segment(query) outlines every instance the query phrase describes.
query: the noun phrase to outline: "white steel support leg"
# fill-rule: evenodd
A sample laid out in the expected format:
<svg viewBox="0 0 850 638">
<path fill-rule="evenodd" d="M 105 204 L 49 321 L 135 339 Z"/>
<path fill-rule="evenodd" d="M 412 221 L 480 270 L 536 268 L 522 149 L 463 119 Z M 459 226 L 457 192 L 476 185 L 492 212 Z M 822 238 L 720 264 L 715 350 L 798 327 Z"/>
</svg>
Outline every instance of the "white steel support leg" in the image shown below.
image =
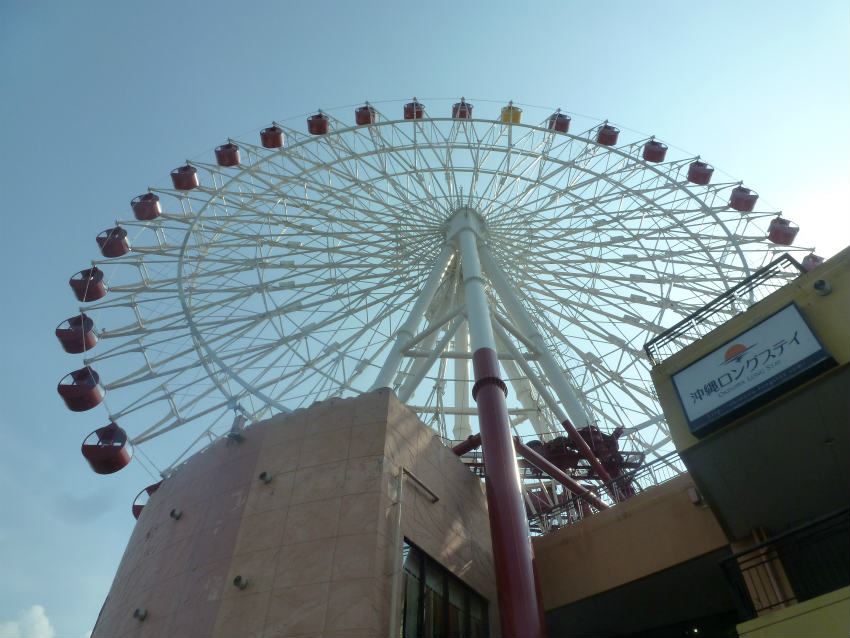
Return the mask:
<svg viewBox="0 0 850 638">
<path fill-rule="evenodd" d="M 499 339 L 499 342 L 504 344 L 506 351 L 514 357 L 514 361 L 521 369 L 530 383 L 537 391 L 539 396 L 549 408 L 559 422 L 563 422 L 567 417 L 562 407 L 555 398 L 548 390 L 546 385 L 524 357 L 520 351 L 510 340 L 509 336 L 502 326 L 497 323 L 493 327 Z"/>
<path fill-rule="evenodd" d="M 482 253 L 481 259 L 490 281 L 513 322 L 522 335 L 531 342 L 536 349 L 540 364 L 555 393 L 563 405 L 572 423 L 578 428 L 590 424 L 590 418 L 578 398 L 575 391 L 546 345 L 531 316 L 521 303 L 503 271 L 487 253 Z"/>
<path fill-rule="evenodd" d="M 439 342 L 434 346 L 431 355 L 419 363 L 412 372 L 412 376 L 407 379 L 397 395 L 402 404 L 407 402 L 424 378 L 427 372 L 434 364 L 439 356 L 446 348 L 450 340 L 454 337 L 460 317 L 446 327 L 446 332 Z"/>
<path fill-rule="evenodd" d="M 454 359 L 454 406 L 466 411 L 469 406 L 469 361 L 462 357 Z M 458 440 L 465 440 L 471 433 L 469 414 L 462 413 L 454 416 L 453 439 Z M 467 353 L 469 349 L 467 323 L 465 318 L 459 326 L 455 336 L 453 349 L 460 353 Z"/>
<path fill-rule="evenodd" d="M 463 273 L 463 281 L 465 302 L 469 327 L 470 347 L 473 353 L 480 348 L 489 348 L 495 350 L 496 346 L 485 287 L 485 283 L 482 274 L 477 243 L 477 235 L 471 227 L 465 226 L 458 232 L 457 239 L 460 250 Z"/>
<path fill-rule="evenodd" d="M 457 312 L 445 313 L 451 299 L 455 298 L 453 294 L 434 295 L 429 309 L 425 313 L 425 326 L 420 334 L 407 338 L 407 347 L 411 347 L 415 343 L 420 349 L 430 353 L 427 357 L 420 359 L 411 359 L 410 364 L 405 372 L 400 372 L 394 383 L 399 400 L 404 404 L 408 401 L 442 352 L 446 349 L 445 343 L 454 335 L 454 331 L 458 324 L 464 318 Z M 452 331 L 449 337 L 443 337 L 437 346 L 437 339 L 443 326 Z M 403 357 L 407 348 L 401 352 Z"/>
<path fill-rule="evenodd" d="M 429 365 L 426 360 L 431 357 L 427 357 L 424 359 L 411 359 L 405 364 L 400 365 L 400 369 L 395 379 L 389 387 L 393 387 L 402 403 L 407 399 L 401 399 L 402 395 L 409 397 L 416 388 L 416 384 L 411 385 L 411 379 L 418 377 L 420 369 L 422 372 L 422 378 L 427 370 L 424 366 Z M 418 345 L 421 350 L 433 353 L 439 332 L 439 328 L 430 325 L 426 328 L 432 331 L 420 341 Z"/>
<path fill-rule="evenodd" d="M 401 362 L 402 354 L 408 342 L 414 335 L 442 280 L 444 272 L 453 255 L 454 249 L 447 243 L 437 257 L 433 267 L 415 303 L 403 325 L 397 332 L 391 349 L 373 385 L 372 390 L 390 386 Z"/>
<path fill-rule="evenodd" d="M 539 406 L 533 394 L 531 382 L 527 379 L 521 377 L 517 360 L 505 359 L 500 363 L 504 368 L 507 377 L 511 380 L 510 385 L 514 387 L 517 398 L 524 409 L 539 409 Z M 550 438 L 552 433 L 548 425 L 541 420 L 539 412 L 529 413 L 527 417 L 537 435 L 546 440 Z M 505 340 L 500 332 L 500 327 L 497 323 L 494 327 L 500 351 L 509 351 L 509 343 L 504 343 Z M 516 354 L 512 353 L 514 357 L 521 356 L 518 352 Z"/>
<path fill-rule="evenodd" d="M 539 364 L 567 413 L 568 419 L 562 423 L 569 433 L 573 443 L 582 454 L 591 464 L 600 478 L 605 481 L 610 481 L 610 476 L 584 439 L 577 432 L 578 428 L 590 425 L 590 418 L 579 401 L 574 390 L 546 345 L 531 316 L 522 305 L 503 271 L 487 253 L 482 253 L 482 258 L 490 281 L 512 320 L 523 336 L 531 342 L 537 352 Z"/>
</svg>

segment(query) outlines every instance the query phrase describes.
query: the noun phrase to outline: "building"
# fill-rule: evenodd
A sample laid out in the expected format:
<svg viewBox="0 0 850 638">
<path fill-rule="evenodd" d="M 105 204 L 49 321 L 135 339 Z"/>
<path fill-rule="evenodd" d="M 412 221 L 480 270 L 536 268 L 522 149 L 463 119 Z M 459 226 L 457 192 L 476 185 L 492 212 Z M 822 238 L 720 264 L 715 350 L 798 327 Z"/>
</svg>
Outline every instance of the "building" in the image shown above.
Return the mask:
<svg viewBox="0 0 850 638">
<path fill-rule="evenodd" d="M 658 354 L 653 377 L 674 443 L 687 472 L 665 474 L 664 463 L 637 471 L 655 475 L 654 485 L 610 508 L 533 539 L 541 600 L 551 638 L 563 636 L 846 636 L 850 627 L 850 517 L 850 252 L 849 248 L 812 271 L 802 275 L 696 341 L 682 331 L 674 332 L 667 358 Z M 350 399 L 331 400 L 253 425 L 191 458 L 166 480 L 151 489 L 93 634 L 94 638 L 219 636 L 248 637 L 500 636 L 486 498 L 481 481 L 387 389 Z M 703 313 L 751 293 L 771 272 L 768 268 L 699 312 Z"/>
<path fill-rule="evenodd" d="M 697 313 L 697 318 L 668 334 L 651 354 L 658 358 L 652 374 L 675 446 L 688 471 L 577 524 L 534 540 L 537 560 L 541 566 L 541 586 L 551 636 L 733 636 L 762 637 L 846 636 L 850 630 L 850 388 L 850 249 L 846 249 L 819 267 L 794 279 L 718 328 L 694 340 L 687 331 L 699 332 L 698 319 L 765 284 L 777 267 L 764 269 Z M 797 359 L 789 359 L 772 378 L 765 365 L 792 355 L 792 348 L 804 347 L 807 326 L 815 337 Z M 753 381 L 717 398 L 718 386 L 749 378 Z M 663 482 L 663 466 L 656 469 Z"/>
</svg>

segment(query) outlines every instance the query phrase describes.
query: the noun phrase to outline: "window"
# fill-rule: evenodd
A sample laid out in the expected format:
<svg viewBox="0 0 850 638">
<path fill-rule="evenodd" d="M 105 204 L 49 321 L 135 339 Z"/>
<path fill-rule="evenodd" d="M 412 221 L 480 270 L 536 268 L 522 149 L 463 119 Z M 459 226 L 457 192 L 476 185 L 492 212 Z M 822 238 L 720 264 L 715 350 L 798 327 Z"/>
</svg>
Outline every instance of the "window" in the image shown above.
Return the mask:
<svg viewBox="0 0 850 638">
<path fill-rule="evenodd" d="M 405 540 L 403 552 L 403 585 L 402 638 L 488 638 L 487 601 L 419 549 Z"/>
</svg>

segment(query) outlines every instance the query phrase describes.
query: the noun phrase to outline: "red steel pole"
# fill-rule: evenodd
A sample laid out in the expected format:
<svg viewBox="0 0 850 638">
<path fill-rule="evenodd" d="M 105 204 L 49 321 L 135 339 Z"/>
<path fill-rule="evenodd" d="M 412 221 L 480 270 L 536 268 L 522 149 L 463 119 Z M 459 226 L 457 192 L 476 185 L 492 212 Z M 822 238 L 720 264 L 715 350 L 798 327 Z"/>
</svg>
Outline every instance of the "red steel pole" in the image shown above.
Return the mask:
<svg viewBox="0 0 850 638">
<path fill-rule="evenodd" d="M 472 392 L 477 408 L 486 475 L 486 490 L 502 635 L 506 638 L 542 638 L 544 631 L 539 610 L 533 567 L 533 555 L 513 444 L 506 400 L 507 387 L 501 378 L 487 292 L 479 257 L 478 240 L 485 232 L 483 219 L 472 209 L 460 207 L 449 221 L 447 239 L 456 242 L 460 254 L 466 315 L 468 322 L 475 382 Z"/>
<path fill-rule="evenodd" d="M 569 419 L 562 421 L 562 426 L 569 435 L 569 438 L 585 459 L 588 460 L 601 478 L 603 482 L 610 482 L 612 478 L 588 444 L 580 435 L 575 427 Z"/>
<path fill-rule="evenodd" d="M 457 456 L 461 456 L 481 446 L 481 434 L 475 434 L 468 437 L 460 443 L 454 446 L 452 450 Z"/>
<path fill-rule="evenodd" d="M 539 607 L 533 564 L 533 556 L 524 504 L 522 498 L 506 400 L 507 388 L 500 375 L 497 353 L 492 348 L 478 348 L 473 354 L 474 385 L 472 398 L 476 401 L 486 472 L 486 490 L 503 638 L 541 638 L 544 634 Z"/>
</svg>

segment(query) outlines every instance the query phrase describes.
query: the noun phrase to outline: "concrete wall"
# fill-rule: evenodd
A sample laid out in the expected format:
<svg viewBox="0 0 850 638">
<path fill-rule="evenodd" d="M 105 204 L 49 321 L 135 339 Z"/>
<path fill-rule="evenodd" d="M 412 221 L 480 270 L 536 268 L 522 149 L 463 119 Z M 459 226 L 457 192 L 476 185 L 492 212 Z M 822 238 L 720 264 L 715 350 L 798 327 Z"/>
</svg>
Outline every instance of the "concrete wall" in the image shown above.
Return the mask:
<svg viewBox="0 0 850 638">
<path fill-rule="evenodd" d="M 723 324 L 698 341 L 691 344 L 653 368 L 651 375 L 675 445 L 680 452 L 696 444 L 700 441 L 690 433 L 684 413 L 671 380 L 672 375 L 720 346 L 793 301 L 797 306 L 825 347 L 840 365 L 850 363 L 850 323 L 847 319 L 850 302 L 850 247 L 842 251 L 811 272 L 802 275 L 742 313 Z M 832 287 L 832 292 L 826 296 L 819 296 L 813 288 L 814 281 L 825 279 Z M 734 423 L 726 427 L 734 427 Z"/>
<path fill-rule="evenodd" d="M 153 494 L 137 523 L 94 632 L 94 638 L 154 637 L 351 638 L 370 638 L 389 634 L 389 602 L 393 576 L 395 525 L 399 507 L 395 502 L 398 470 L 406 466 L 440 497 L 436 504 L 408 479 L 401 508 L 403 534 L 489 600 L 496 601 L 485 497 L 481 484 L 391 392 L 383 390 L 344 400 L 332 400 L 248 427 L 242 443 L 221 440 L 190 459 Z M 249 580 L 243 591 L 231 583 L 238 574 Z M 143 622 L 133 618 L 135 608 L 145 608 L 149 614 Z M 274 477 L 267 485 L 256 478 L 264 470 Z M 173 507 L 183 511 L 179 521 L 168 516 Z M 490 604 L 492 623 L 496 627 L 496 605 Z"/>
<path fill-rule="evenodd" d="M 822 638 L 846 638 L 850 633 L 850 586 L 786 608 L 777 610 L 771 613 L 736 626 L 740 638 L 799 638 L 803 637 Z"/>
<path fill-rule="evenodd" d="M 383 529 L 389 531 L 397 513 L 395 502 L 398 471 L 402 467 L 407 468 L 440 498 L 435 504 L 428 494 L 408 478 L 403 488 L 402 517 L 403 535 L 489 601 L 490 638 L 500 637 L 496 590 L 485 489 L 483 484 L 440 439 L 433 430 L 423 425 L 416 415 L 390 394 L 387 439 L 382 484 L 385 488 L 383 503 L 386 525 Z M 386 535 L 386 543 L 391 546 L 391 537 Z M 389 593 L 383 597 L 389 601 Z"/>
<path fill-rule="evenodd" d="M 691 500 L 692 480 L 685 474 L 640 494 L 612 508 L 533 541 L 545 609 L 551 610 L 614 588 L 700 556 L 726 546 L 728 542 L 710 510 L 703 505 L 695 505 Z"/>
</svg>

